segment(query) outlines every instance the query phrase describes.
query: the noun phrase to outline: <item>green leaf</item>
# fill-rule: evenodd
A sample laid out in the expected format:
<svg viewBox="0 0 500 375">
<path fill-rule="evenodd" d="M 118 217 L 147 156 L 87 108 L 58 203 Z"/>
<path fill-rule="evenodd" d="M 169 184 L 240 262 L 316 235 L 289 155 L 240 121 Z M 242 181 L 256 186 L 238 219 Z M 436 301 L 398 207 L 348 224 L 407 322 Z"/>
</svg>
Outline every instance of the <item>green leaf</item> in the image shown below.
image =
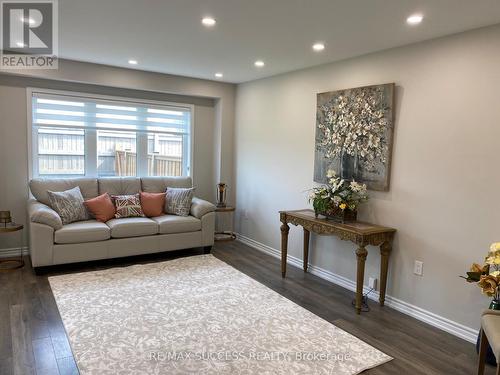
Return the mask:
<svg viewBox="0 0 500 375">
<path fill-rule="evenodd" d="M 475 281 L 475 282 L 480 281 L 481 275 L 482 275 L 481 272 L 467 272 L 468 280 Z"/>
</svg>

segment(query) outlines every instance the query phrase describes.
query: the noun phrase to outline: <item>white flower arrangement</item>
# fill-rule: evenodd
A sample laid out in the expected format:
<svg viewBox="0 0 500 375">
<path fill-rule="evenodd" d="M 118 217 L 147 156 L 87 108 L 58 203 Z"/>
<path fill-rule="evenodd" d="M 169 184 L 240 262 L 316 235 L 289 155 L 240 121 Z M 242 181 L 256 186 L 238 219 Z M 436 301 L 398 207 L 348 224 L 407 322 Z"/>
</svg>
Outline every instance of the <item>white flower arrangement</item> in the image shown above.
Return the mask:
<svg viewBox="0 0 500 375">
<path fill-rule="evenodd" d="M 334 211 L 338 208 L 343 211 L 347 209 L 355 212 L 360 204 L 368 199 L 366 184 L 361 184 L 355 181 L 349 181 L 342 179 L 336 175 L 335 171 L 331 170 L 328 170 L 326 175 L 329 183 L 313 188 L 309 196 L 309 202 L 313 204 L 313 207 L 316 213 L 326 213 Z"/>
</svg>

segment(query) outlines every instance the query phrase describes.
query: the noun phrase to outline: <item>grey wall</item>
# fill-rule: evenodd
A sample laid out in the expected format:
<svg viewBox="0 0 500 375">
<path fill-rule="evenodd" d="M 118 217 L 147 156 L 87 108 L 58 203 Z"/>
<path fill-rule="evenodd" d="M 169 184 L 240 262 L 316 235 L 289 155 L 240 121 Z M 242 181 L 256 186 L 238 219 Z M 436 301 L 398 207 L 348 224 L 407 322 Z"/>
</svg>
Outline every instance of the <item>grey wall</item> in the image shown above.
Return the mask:
<svg viewBox="0 0 500 375">
<path fill-rule="evenodd" d="M 362 219 L 398 228 L 390 266 L 387 294 L 470 327 L 478 328 L 480 311 L 488 305 L 488 298 L 482 296 L 477 287 L 459 278 L 473 262 L 482 262 L 491 243 L 500 239 L 499 191 L 500 182 L 498 141 L 500 137 L 500 105 L 498 91 L 500 84 L 500 25 L 470 32 L 243 84 L 238 85 L 235 145 L 238 215 L 237 230 L 245 236 L 275 249 L 280 247 L 279 210 L 304 208 L 308 206 L 305 190 L 313 187 L 313 170 L 316 93 L 366 85 L 395 82 L 397 87 L 395 136 L 391 188 L 388 193 L 371 192 L 371 200 L 360 210 Z M 355 281 L 355 258 L 353 245 L 330 237 L 312 236 L 311 264 Z M 289 253 L 301 259 L 302 232 L 293 226 L 290 232 Z M 377 276 L 380 258 L 375 248 L 369 248 L 366 277 Z M 413 275 L 414 260 L 424 261 L 424 277 Z"/>
<path fill-rule="evenodd" d="M 86 63 L 62 60 L 58 71 L 19 71 L 14 74 L 0 74 L 0 210 L 10 210 L 15 220 L 22 223 L 26 223 L 26 200 L 28 196 L 27 121 L 27 87 L 45 88 L 110 95 L 194 104 L 194 143 L 193 178 L 198 196 L 211 201 L 215 201 L 215 186 L 222 178 L 232 185 L 232 150 L 234 111 L 234 85 L 208 81 Z M 0 250 L 17 246 L 19 242 L 17 234 L 0 236 Z"/>
</svg>

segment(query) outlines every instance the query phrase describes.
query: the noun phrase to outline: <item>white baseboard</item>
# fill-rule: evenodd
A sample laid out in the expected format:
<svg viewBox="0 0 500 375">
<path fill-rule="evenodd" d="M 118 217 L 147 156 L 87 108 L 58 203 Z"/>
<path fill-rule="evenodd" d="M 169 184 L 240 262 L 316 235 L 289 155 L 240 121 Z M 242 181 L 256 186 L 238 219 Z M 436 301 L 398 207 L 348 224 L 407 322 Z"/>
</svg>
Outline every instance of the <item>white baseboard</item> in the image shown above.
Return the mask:
<svg viewBox="0 0 500 375">
<path fill-rule="evenodd" d="M 21 249 L 22 249 L 23 256 L 24 255 L 28 255 L 29 251 L 28 247 L 24 247 L 20 248 L 18 247 L 16 248 L 8 248 L 0 249 L 0 258 L 4 258 L 19 257 Z"/>
<path fill-rule="evenodd" d="M 447 332 L 472 343 L 476 342 L 478 334 L 477 330 L 466 326 L 396 298 L 386 294 L 385 305 L 437 328 Z M 308 264 L 308 272 L 319 277 L 352 291 L 356 291 L 356 282 L 349 279 L 331 272 L 315 265 Z M 281 252 L 278 250 L 242 235 L 238 233 L 237 239 L 241 242 L 251 247 L 277 258 L 281 258 Z M 302 259 L 288 255 L 287 263 L 300 268 L 304 267 Z M 378 301 L 379 293 L 374 291 L 369 294 L 370 299 Z M 364 293 L 368 292 L 370 288 L 364 285 Z"/>
</svg>

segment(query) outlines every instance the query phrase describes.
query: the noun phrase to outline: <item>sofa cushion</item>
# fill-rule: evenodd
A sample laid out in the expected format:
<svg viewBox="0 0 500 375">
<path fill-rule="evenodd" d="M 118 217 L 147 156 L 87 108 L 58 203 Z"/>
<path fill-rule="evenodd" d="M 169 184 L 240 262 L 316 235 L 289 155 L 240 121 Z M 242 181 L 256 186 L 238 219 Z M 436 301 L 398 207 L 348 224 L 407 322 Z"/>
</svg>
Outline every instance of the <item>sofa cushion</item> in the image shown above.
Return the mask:
<svg viewBox="0 0 500 375">
<path fill-rule="evenodd" d="M 166 191 L 167 187 L 184 188 L 192 188 L 192 181 L 191 177 L 142 177 L 141 180 L 142 187 L 142 191 L 152 193 L 160 193 Z"/>
<path fill-rule="evenodd" d="M 134 237 L 141 236 L 152 235 L 158 233 L 158 223 L 155 221 L 148 218 L 117 218 L 109 220 L 106 224 L 108 225 L 111 231 L 111 237 L 116 238 Z"/>
<path fill-rule="evenodd" d="M 79 187 L 82 195 L 85 199 L 93 198 L 98 195 L 98 186 L 97 179 L 93 178 L 38 178 L 30 180 L 30 190 L 34 197 L 40 202 L 46 205 L 50 205 L 50 199 L 49 201 L 48 191 L 63 191 L 71 189 L 77 186 Z"/>
<path fill-rule="evenodd" d="M 141 189 L 141 182 L 140 178 L 134 177 L 108 177 L 104 178 L 99 178 L 98 180 L 99 194 L 109 193 L 111 195 L 125 195 L 138 194 Z"/>
<path fill-rule="evenodd" d="M 152 218 L 159 226 L 159 233 L 162 234 L 181 233 L 199 231 L 201 230 L 201 220 L 198 219 L 192 216 L 163 215 L 161 216 Z"/>
<path fill-rule="evenodd" d="M 95 220 L 88 220 L 68 224 L 63 226 L 61 229 L 56 230 L 54 234 L 55 242 L 59 244 L 80 243 L 87 242 L 102 241 L 110 238 L 110 228 L 104 223 L 99 222 Z"/>
</svg>

